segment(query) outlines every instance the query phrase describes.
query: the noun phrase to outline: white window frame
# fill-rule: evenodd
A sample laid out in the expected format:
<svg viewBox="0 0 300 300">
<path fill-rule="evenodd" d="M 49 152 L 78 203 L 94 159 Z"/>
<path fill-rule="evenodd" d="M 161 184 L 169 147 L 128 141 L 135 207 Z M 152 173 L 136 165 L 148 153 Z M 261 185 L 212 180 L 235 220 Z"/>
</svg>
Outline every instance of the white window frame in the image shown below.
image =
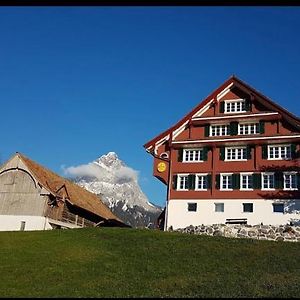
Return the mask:
<svg viewBox="0 0 300 300">
<path fill-rule="evenodd" d="M 272 207 L 273 213 L 278 214 L 284 214 L 285 212 L 285 206 L 283 202 L 277 203 L 278 202 L 274 202 L 273 204 L 272 202 Z M 274 209 L 274 205 L 283 205 L 283 211 L 281 212 L 275 212 Z"/>
<path fill-rule="evenodd" d="M 177 183 L 176 188 L 177 186 L 176 190 L 181 191 L 188 191 L 188 186 L 185 188 L 180 188 L 181 178 L 186 177 L 186 180 L 185 185 L 188 185 L 188 175 L 190 175 L 186 173 L 184 174 L 177 174 Z"/>
<path fill-rule="evenodd" d="M 224 103 L 224 112 L 225 114 L 240 113 L 246 112 L 246 100 L 244 99 L 234 99 L 232 100 L 225 100 Z M 231 108 L 235 108 L 234 109 L 232 112 Z M 238 110 L 239 106 L 241 108 Z"/>
<path fill-rule="evenodd" d="M 223 161 L 247 161 L 247 147 L 243 146 L 239 147 L 225 147 L 225 160 Z M 231 150 L 231 157 L 234 155 L 237 158 L 231 159 L 229 157 L 229 150 Z M 239 151 L 241 152 L 241 156 L 243 156 L 243 158 L 239 159 L 238 158 Z M 233 149 L 235 153 L 233 153 Z M 244 157 L 243 155 L 244 153 Z"/>
<path fill-rule="evenodd" d="M 238 135 L 252 135 L 259 134 L 259 123 L 239 123 L 238 126 Z M 252 130 L 253 127 L 253 132 L 251 132 Z M 247 127 L 247 131 L 246 129 Z"/>
<path fill-rule="evenodd" d="M 231 191 L 233 190 L 232 185 L 232 177 L 233 173 L 220 173 L 220 191 Z M 227 187 L 225 188 L 223 188 L 223 182 L 224 176 L 231 176 L 231 188 L 228 188 L 228 180 L 227 179 L 226 185 Z"/>
<path fill-rule="evenodd" d="M 253 191 L 253 172 L 243 172 L 245 173 L 240 173 L 240 190 L 243 191 Z M 247 186 L 246 188 L 243 188 L 243 178 L 241 177 L 246 176 L 247 176 L 247 178 L 246 182 Z M 249 179 L 248 175 L 249 176 L 251 175 L 252 177 L 252 188 L 249 188 Z"/>
<path fill-rule="evenodd" d="M 225 209 L 225 207 L 224 202 L 215 202 L 214 205 L 214 212 L 219 213 L 224 213 Z M 219 203 L 219 205 L 223 204 L 223 211 L 218 211 L 217 212 L 216 207 Z"/>
<path fill-rule="evenodd" d="M 211 124 L 209 127 L 210 131 L 209 133 L 210 137 L 221 136 L 228 136 L 229 134 L 229 124 Z M 219 134 L 214 134 L 213 136 L 213 132 Z M 216 128 L 215 129 L 215 130 L 212 129 Z M 224 130 L 224 135 L 223 133 Z"/>
<path fill-rule="evenodd" d="M 196 173 L 195 176 L 196 176 L 195 179 L 196 177 L 195 182 L 195 190 L 198 191 L 207 191 L 207 177 L 208 173 Z M 202 183 L 202 188 L 198 188 L 199 182 L 199 177 L 203 177 L 205 178 L 206 188 L 203 188 L 204 182 L 203 180 Z"/>
<path fill-rule="evenodd" d="M 242 205 L 243 208 L 242 213 L 245 214 L 249 214 L 254 213 L 254 203 L 252 202 L 243 202 Z M 249 211 L 244 211 L 244 204 L 252 204 L 252 211 L 251 212 Z"/>
<path fill-rule="evenodd" d="M 201 157 L 203 158 L 204 153 L 203 152 L 203 148 L 199 148 L 195 149 L 183 149 L 183 153 L 182 162 L 195 163 L 199 162 L 203 162 L 203 159 L 200 159 Z M 198 158 L 196 161 L 196 151 L 199 151 Z M 189 153 L 187 152 L 192 153 L 192 155 L 188 154 L 188 159 L 186 159 L 187 153 Z"/>
<path fill-rule="evenodd" d="M 293 171 L 289 172 L 283 172 L 283 178 L 284 186 L 284 190 L 298 190 L 297 183 L 297 172 Z M 290 176 L 294 175 L 295 177 L 295 183 L 296 187 L 292 188 L 294 187 L 287 188 L 286 185 L 286 176 L 289 176 L 290 179 L 292 178 Z M 291 187 L 292 185 L 292 180 L 290 180 L 290 182 Z"/>
<path fill-rule="evenodd" d="M 271 191 L 275 190 L 275 174 L 274 172 L 262 172 L 261 175 L 261 190 L 273 190 Z M 272 188 L 269 187 L 270 185 L 270 181 L 268 180 L 268 187 L 265 187 L 264 186 L 264 175 L 270 176 L 271 174 L 273 177 L 273 185 L 274 187 Z"/>
<path fill-rule="evenodd" d="M 267 154 L 268 160 L 291 160 L 291 144 L 283 144 L 279 145 L 267 145 Z M 273 157 L 271 158 L 271 148 L 278 148 L 278 157 Z M 282 149 L 284 149 L 284 151 L 285 155 L 289 154 L 289 157 L 286 157 L 282 155 L 283 153 Z M 274 150 L 272 150 L 272 151 L 276 151 Z M 289 151 L 288 149 L 289 147 Z M 274 156 L 274 154 L 272 155 Z"/>
<path fill-rule="evenodd" d="M 188 204 L 187 211 L 193 213 L 197 212 L 198 208 L 198 206 L 196 202 L 188 202 Z M 195 205 L 195 208 L 197 209 L 193 210 L 189 210 L 189 205 L 191 204 Z"/>
</svg>

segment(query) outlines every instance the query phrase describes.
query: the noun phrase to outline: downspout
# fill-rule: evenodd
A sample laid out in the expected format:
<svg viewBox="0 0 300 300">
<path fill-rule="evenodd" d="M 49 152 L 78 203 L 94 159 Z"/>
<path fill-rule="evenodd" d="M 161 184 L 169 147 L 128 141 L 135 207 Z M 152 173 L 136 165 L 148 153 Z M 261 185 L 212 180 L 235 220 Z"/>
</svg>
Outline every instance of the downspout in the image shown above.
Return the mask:
<svg viewBox="0 0 300 300">
<path fill-rule="evenodd" d="M 172 150 L 173 150 L 171 146 L 172 142 L 172 133 L 170 133 L 169 147 L 170 147 L 169 165 L 168 176 L 167 196 L 166 199 L 165 220 L 164 227 L 164 231 L 167 231 L 168 227 L 167 225 L 168 219 L 168 207 L 170 196 L 170 186 L 173 186 L 170 183 L 172 177 L 171 176 L 171 168 L 172 154 Z"/>
</svg>

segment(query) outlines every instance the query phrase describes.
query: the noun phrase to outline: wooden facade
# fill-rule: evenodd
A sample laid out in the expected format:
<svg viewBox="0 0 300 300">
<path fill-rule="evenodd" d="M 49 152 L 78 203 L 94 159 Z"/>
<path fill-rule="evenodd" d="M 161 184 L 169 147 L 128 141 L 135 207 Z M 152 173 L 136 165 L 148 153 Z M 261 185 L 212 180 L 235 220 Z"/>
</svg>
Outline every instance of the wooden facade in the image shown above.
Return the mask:
<svg viewBox="0 0 300 300">
<path fill-rule="evenodd" d="M 101 200 L 95 194 L 91 193 L 66 179 L 61 177 L 19 153 L 18 153 L 0 168 L 0 230 L 35 230 L 57 228 L 76 228 L 90 226 L 127 226 L 111 212 Z"/>
<path fill-rule="evenodd" d="M 299 178 L 300 164 L 299 158 L 300 146 L 300 119 L 284 109 L 239 79 L 233 76 L 175 125 L 144 145 L 147 151 L 154 157 L 153 170 L 153 175 L 167 185 L 167 194 L 165 224 L 165 229 L 170 226 L 176 227 L 209 223 L 225 223 L 231 220 L 243 220 L 249 224 L 262 223 L 276 224 L 290 222 L 299 222 L 300 202 L 300 182 Z M 243 204 L 252 207 L 252 211 L 243 211 Z"/>
</svg>

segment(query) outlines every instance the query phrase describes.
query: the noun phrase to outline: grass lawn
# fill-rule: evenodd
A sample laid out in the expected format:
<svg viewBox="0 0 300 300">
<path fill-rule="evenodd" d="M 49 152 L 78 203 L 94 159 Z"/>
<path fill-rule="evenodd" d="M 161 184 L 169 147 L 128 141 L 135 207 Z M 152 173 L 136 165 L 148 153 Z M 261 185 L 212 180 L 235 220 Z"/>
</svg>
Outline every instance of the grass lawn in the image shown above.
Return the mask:
<svg viewBox="0 0 300 300">
<path fill-rule="evenodd" d="M 300 297 L 300 243 L 263 241 L 244 239 L 232 239 L 221 237 L 200 236 L 157 231 L 120 228 L 86 228 L 80 229 L 22 232 L 0 232 L 0 297 Z"/>
</svg>

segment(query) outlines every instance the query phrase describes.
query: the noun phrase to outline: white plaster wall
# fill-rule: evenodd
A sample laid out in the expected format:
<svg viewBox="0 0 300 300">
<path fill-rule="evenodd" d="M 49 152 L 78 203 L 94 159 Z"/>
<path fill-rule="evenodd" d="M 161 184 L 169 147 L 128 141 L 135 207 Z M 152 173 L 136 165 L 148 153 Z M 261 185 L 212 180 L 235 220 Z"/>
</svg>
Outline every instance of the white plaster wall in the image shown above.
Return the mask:
<svg viewBox="0 0 300 300">
<path fill-rule="evenodd" d="M 0 215 L 0 231 L 20 231 L 22 221 L 25 221 L 25 231 L 30 230 L 43 230 L 52 229 L 51 225 L 48 223 L 47 218 L 39 216 L 35 216 L 23 215 L 25 216 L 17 215 Z"/>
<path fill-rule="evenodd" d="M 166 228 L 173 227 L 173 229 L 184 228 L 190 225 L 196 226 L 202 224 L 206 225 L 219 224 L 225 224 L 227 218 L 247 218 L 247 224 L 254 225 L 262 223 L 266 225 L 278 225 L 290 223 L 292 220 L 300 223 L 300 199 L 296 200 L 285 200 L 253 199 L 236 199 L 232 200 L 226 199 L 209 199 L 205 200 L 189 199 L 174 199 L 168 201 L 167 216 L 167 221 Z M 273 203 L 281 203 L 285 202 L 285 212 L 281 213 L 273 212 Z M 253 212 L 243 212 L 243 203 L 253 203 Z M 215 212 L 215 203 L 224 203 L 224 212 Z M 188 211 L 188 203 L 197 203 L 197 212 Z"/>
</svg>

